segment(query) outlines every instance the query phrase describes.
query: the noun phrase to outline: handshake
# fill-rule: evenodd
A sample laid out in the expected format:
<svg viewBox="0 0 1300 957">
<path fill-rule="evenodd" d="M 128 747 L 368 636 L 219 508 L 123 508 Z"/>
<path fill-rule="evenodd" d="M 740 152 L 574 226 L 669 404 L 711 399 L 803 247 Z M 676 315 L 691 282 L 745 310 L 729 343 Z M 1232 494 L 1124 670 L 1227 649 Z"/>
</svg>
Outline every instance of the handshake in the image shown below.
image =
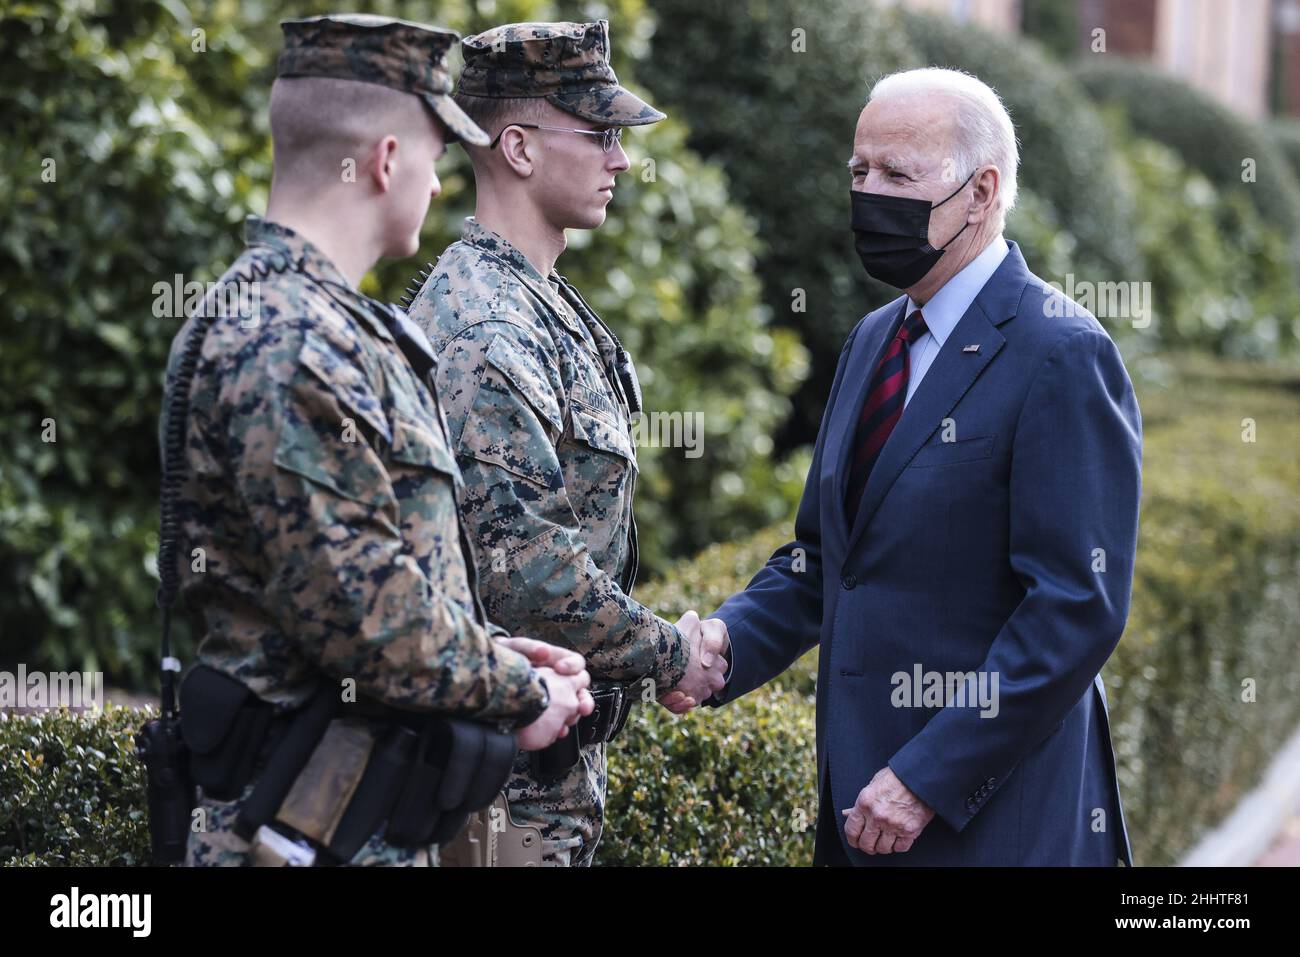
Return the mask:
<svg viewBox="0 0 1300 957">
<path fill-rule="evenodd" d="M 676 625 L 686 639 L 689 647 L 689 659 L 686 672 L 679 684 L 658 698 L 659 702 L 674 714 L 681 715 L 693 709 L 724 687 L 730 652 L 729 635 L 725 621 L 716 618 L 703 620 L 692 610 L 685 613 Z"/>
<path fill-rule="evenodd" d="M 547 708 L 538 718 L 518 732 L 519 748 L 529 751 L 543 749 L 569 733 L 569 729 L 594 710 L 595 704 L 589 690 L 590 678 L 583 656 L 573 651 L 527 637 L 498 638 L 498 643 L 524 655 L 544 679 L 550 696 Z M 686 673 L 677 685 L 657 699 L 673 714 L 683 715 L 723 688 L 728 664 L 729 638 L 725 622 L 720 619 L 702 620 L 692 609 L 676 623 L 687 642 L 689 655 Z"/>
</svg>

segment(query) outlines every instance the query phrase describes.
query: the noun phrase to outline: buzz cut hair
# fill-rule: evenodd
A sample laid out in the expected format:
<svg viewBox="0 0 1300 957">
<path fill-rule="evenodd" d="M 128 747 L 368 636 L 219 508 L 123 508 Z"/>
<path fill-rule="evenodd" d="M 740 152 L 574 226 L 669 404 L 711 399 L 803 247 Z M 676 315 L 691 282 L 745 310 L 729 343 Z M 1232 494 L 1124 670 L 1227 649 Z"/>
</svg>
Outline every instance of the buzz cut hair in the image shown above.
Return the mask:
<svg viewBox="0 0 1300 957">
<path fill-rule="evenodd" d="M 272 85 L 269 112 L 275 171 L 290 177 L 337 177 L 340 159 L 357 158 L 368 146 L 389 133 L 405 136 L 421 135 L 420 130 L 427 129 L 426 116 L 434 120 L 433 126 L 447 143 L 449 135 L 444 125 L 432 115 L 417 96 L 373 83 L 337 78 L 309 77 L 280 77 Z"/>
<path fill-rule="evenodd" d="M 533 123 L 543 121 L 546 117 L 548 102 L 545 97 L 512 97 L 508 98 L 486 97 L 462 93 L 458 91 L 453 96 L 454 101 L 469 118 L 493 140 L 506 127 L 515 123 Z"/>
</svg>

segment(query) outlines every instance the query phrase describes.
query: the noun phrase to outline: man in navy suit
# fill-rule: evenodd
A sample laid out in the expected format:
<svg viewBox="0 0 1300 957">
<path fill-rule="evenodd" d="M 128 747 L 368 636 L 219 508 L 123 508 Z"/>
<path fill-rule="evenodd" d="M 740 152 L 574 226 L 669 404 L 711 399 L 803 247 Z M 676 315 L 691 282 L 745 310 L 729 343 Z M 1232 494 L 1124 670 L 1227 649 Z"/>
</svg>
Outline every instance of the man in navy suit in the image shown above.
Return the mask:
<svg viewBox="0 0 1300 957">
<path fill-rule="evenodd" d="M 770 680 L 820 643 L 816 730 L 820 805 L 815 862 L 834 865 L 1107 865 L 1132 862 L 1120 801 L 1100 669 L 1121 638 L 1129 606 L 1139 514 L 1142 423 L 1131 384 L 1116 347 L 1095 318 L 1030 272 L 1016 244 L 1002 239 L 1005 214 L 1014 204 L 1018 155 L 1013 125 L 995 92 L 972 76 L 934 68 L 895 74 L 877 83 L 857 125 L 850 168 L 854 242 L 867 272 L 907 293 L 862 319 L 843 347 L 790 544 L 778 550 L 742 593 L 731 597 L 705 626 L 729 635 L 731 666 L 726 687 L 706 703 L 720 705 Z M 664 702 L 680 712 L 695 702 L 679 696 Z"/>
</svg>

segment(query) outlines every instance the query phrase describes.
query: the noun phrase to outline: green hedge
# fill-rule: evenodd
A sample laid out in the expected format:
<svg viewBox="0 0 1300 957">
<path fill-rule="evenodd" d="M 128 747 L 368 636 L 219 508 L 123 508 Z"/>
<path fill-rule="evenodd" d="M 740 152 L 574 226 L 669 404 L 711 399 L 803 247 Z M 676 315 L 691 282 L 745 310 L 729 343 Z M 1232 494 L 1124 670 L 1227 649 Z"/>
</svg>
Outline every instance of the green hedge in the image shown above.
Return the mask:
<svg viewBox="0 0 1300 957">
<path fill-rule="evenodd" d="M 1284 152 L 1264 130 L 1188 84 L 1153 67 L 1095 54 L 1080 61 L 1075 74 L 1096 102 L 1121 108 L 1136 134 L 1154 139 L 1174 149 L 1188 165 L 1200 171 L 1217 189 L 1242 191 L 1267 220 L 1293 238 L 1300 235 L 1300 187 Z M 1243 182 L 1243 160 L 1255 160 L 1255 181 Z M 1168 198 L 1159 191 L 1150 196 L 1150 201 L 1161 202 Z"/>
<path fill-rule="evenodd" d="M 1258 781 L 1267 762 L 1300 720 L 1300 463 L 1300 379 L 1294 371 L 1192 358 L 1151 370 L 1140 393 L 1145 429 L 1144 496 L 1133 604 L 1127 633 L 1105 670 L 1126 813 L 1138 864 L 1172 864 Z M 813 755 L 815 651 L 778 680 L 726 708 L 676 718 L 657 707 L 636 709 L 611 757 L 609 827 L 597 857 L 600 864 L 802 864 L 810 862 L 815 806 Z M 0 858 L 12 854 L 10 863 L 136 862 L 143 856 L 142 780 L 126 756 L 139 713 L 117 711 L 98 718 L 17 718 L 1 723 Z M 706 614 L 746 582 L 790 532 L 785 524 L 740 543 L 715 546 L 640 591 L 638 596 L 668 615 L 694 608 Z M 1242 419 L 1254 420 L 1257 441 L 1242 442 Z M 1255 703 L 1241 700 L 1245 679 L 1255 681 Z"/>
<path fill-rule="evenodd" d="M 1300 722 L 1300 462 L 1300 376 L 1291 370 L 1193 358 L 1168 369 L 1169 385 L 1140 392 L 1145 429 L 1144 494 L 1133 604 L 1126 636 L 1104 672 L 1110 694 L 1123 791 L 1135 850 L 1141 864 L 1170 864 L 1259 781 L 1265 766 Z M 1256 703 L 1243 702 L 1243 680 L 1257 683 Z M 1256 442 L 1243 442 L 1243 419 L 1255 422 Z"/>
<path fill-rule="evenodd" d="M 150 861 L 144 771 L 134 754 L 133 734 L 146 719 L 141 711 L 111 707 L 98 714 L 49 713 L 30 717 L 0 717 L 0 864 L 7 866 L 68 865 L 83 866 L 141 865 Z"/>
<path fill-rule="evenodd" d="M 1146 263 L 1145 271 L 1130 276 L 1150 281 L 1151 326 L 1131 331 L 1150 348 L 1181 349 L 1198 348 L 1226 355 L 1267 358 L 1293 353 L 1300 338 L 1299 289 L 1287 237 L 1266 219 L 1240 190 L 1217 188 L 1199 172 L 1184 162 L 1176 152 L 1152 139 L 1128 135 L 1122 153 L 1125 169 L 1142 195 L 1159 196 L 1160 202 L 1145 202 L 1139 205 L 1135 234 Z"/>
</svg>

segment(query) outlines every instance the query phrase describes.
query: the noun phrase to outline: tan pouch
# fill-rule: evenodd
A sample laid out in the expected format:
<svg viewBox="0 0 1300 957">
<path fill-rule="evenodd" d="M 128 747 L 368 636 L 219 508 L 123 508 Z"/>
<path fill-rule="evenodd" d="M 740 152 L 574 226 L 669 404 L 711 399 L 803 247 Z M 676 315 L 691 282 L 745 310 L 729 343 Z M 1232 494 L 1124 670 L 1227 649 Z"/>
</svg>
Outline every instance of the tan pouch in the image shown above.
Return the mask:
<svg viewBox="0 0 1300 957">
<path fill-rule="evenodd" d="M 440 848 L 440 867 L 541 867 L 543 862 L 541 830 L 535 826 L 515 823 L 510 815 L 507 801 L 503 793 L 499 793 L 489 807 L 470 815 L 467 824 L 453 840 Z"/>
<path fill-rule="evenodd" d="M 319 845 L 328 846 L 341 819 L 366 769 L 374 743 L 374 738 L 366 722 L 352 719 L 337 719 L 331 722 L 277 813 L 276 820 L 296 830 Z"/>
</svg>

